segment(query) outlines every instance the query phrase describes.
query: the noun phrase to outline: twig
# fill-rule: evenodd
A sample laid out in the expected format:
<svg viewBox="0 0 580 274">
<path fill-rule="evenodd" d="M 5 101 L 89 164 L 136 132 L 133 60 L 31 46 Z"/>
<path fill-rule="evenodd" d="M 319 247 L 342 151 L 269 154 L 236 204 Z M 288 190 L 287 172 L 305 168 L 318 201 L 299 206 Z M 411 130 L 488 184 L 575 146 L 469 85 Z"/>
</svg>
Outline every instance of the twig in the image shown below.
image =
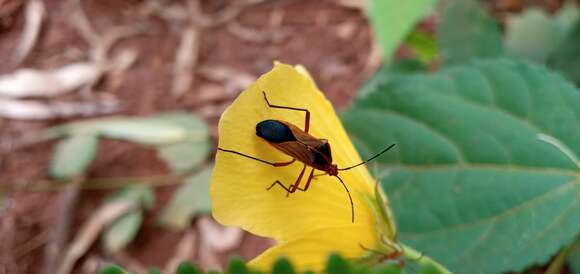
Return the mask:
<svg viewBox="0 0 580 274">
<path fill-rule="evenodd" d="M 200 241 L 201 242 L 199 248 L 203 252 L 199 252 L 199 258 L 198 258 L 203 269 L 207 270 L 211 269 L 212 270 L 216 270 L 221 271 L 222 267 L 216 254 L 215 253 L 216 251 L 212 248 L 210 244 L 202 238 Z"/>
<path fill-rule="evenodd" d="M 59 266 L 57 271 L 50 273 L 62 274 L 66 274 L 70 273 L 75 263 L 88 249 L 98 237 L 100 233 L 107 225 L 136 207 L 136 203 L 133 201 L 124 201 L 113 202 L 105 204 L 96 212 L 92 216 L 83 226 L 64 255 L 62 262 Z"/>
<path fill-rule="evenodd" d="M 180 263 L 184 261 L 189 260 L 195 256 L 195 251 L 196 241 L 195 232 L 192 230 L 188 230 L 185 234 L 181 239 L 176 249 L 174 255 L 165 266 L 164 273 L 175 273 Z"/>
<path fill-rule="evenodd" d="M 137 25 L 121 26 L 115 27 L 105 32 L 103 36 L 95 46 L 93 50 L 94 51 L 93 55 L 96 62 L 108 62 L 108 54 L 115 45 L 115 44 L 124 39 L 140 35 L 145 34 L 147 30 L 147 26 L 142 24 L 135 24 Z"/>
<path fill-rule="evenodd" d="M 200 66 L 198 73 L 202 76 L 210 80 L 217 82 L 223 82 L 226 88 L 226 92 L 230 95 L 235 95 L 244 89 L 257 79 L 254 76 L 242 71 L 239 71 L 226 66 Z"/>
<path fill-rule="evenodd" d="M 235 36 L 239 39 L 247 42 L 254 43 L 270 43 L 277 44 L 282 42 L 289 36 L 287 31 L 279 29 L 270 30 L 266 31 L 261 31 L 250 28 L 243 25 L 236 21 L 232 21 L 227 25 L 227 29 L 231 34 Z"/>
<path fill-rule="evenodd" d="M 81 0 L 72 0 L 72 4 L 74 7 L 74 11 L 71 17 L 72 22 L 72 26 L 77 29 L 78 32 L 89 45 L 94 46 L 100 42 L 101 37 L 95 30 L 88 19 L 88 17 L 84 11 Z"/>
<path fill-rule="evenodd" d="M 55 227 L 52 233 L 51 242 L 45 247 L 44 261 L 42 269 L 44 274 L 54 274 L 56 270 L 63 251 L 69 235 L 69 231 L 75 207 L 80 191 L 79 185 L 81 181 L 76 179 L 72 184 L 68 185 L 64 192 L 62 194 L 62 200 L 57 212 L 57 218 Z"/>
<path fill-rule="evenodd" d="M 198 61 L 200 40 L 200 32 L 195 26 L 188 26 L 182 33 L 179 47 L 175 56 L 173 71 L 173 81 L 171 94 L 175 97 L 180 97 L 192 87 L 194 78 L 194 71 Z"/>
<path fill-rule="evenodd" d="M 24 27 L 23 34 L 20 40 L 13 59 L 14 63 L 19 64 L 27 57 L 30 52 L 34 47 L 37 41 L 42 28 L 42 25 L 45 14 L 45 8 L 42 0 L 29 0 L 26 5 L 25 14 L 25 23 Z"/>
<path fill-rule="evenodd" d="M 346 8 L 354 9 L 359 10 L 362 12 L 366 12 L 368 9 L 369 4 L 370 0 L 335 0 L 334 2 L 339 5 Z"/>
<path fill-rule="evenodd" d="M 145 25 L 139 24 L 135 25 L 114 27 L 103 34 L 99 34 L 93 27 L 89 19 L 82 6 L 81 0 L 72 0 L 75 10 L 71 19 L 71 23 L 77 30 L 77 31 L 91 47 L 91 60 L 95 63 L 101 66 L 103 70 L 106 70 L 109 63 L 108 53 L 115 44 L 121 40 L 126 38 L 145 33 L 147 29 Z"/>
<path fill-rule="evenodd" d="M 235 4 L 229 5 L 224 9 L 218 13 L 213 15 L 207 15 L 202 12 L 199 0 L 189 0 L 188 5 L 190 10 L 191 18 L 196 25 L 204 28 L 208 28 L 217 26 L 225 23 L 237 18 L 244 9 L 254 5 L 257 5 L 267 1 L 268 0 L 240 0 L 235 2 Z"/>
</svg>

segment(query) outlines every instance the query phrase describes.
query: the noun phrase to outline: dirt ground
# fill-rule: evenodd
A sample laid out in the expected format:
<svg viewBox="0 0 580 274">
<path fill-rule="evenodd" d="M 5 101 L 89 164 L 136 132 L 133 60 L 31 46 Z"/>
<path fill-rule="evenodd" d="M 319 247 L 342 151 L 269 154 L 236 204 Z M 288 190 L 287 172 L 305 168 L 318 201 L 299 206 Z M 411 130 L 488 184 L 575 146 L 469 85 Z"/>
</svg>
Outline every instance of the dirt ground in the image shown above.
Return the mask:
<svg viewBox="0 0 580 274">
<path fill-rule="evenodd" d="M 107 58 L 113 59 L 129 50 L 137 54 L 134 64 L 121 72 L 105 74 L 89 91 L 74 92 L 42 101 L 47 102 L 90 101 L 104 96 L 117 98 L 122 108 L 113 114 L 144 115 L 165 111 L 186 110 L 198 113 L 209 123 L 215 142 L 217 121 L 223 110 L 249 82 L 270 69 L 273 60 L 304 65 L 339 111 L 347 106 L 360 86 L 379 65 L 368 23 L 361 10 L 361 1 L 344 0 L 312 1 L 283 0 L 203 1 L 196 7 L 197 1 L 77 0 L 45 1 L 46 14 L 38 41 L 26 59 L 20 64 L 15 63 L 13 58 L 23 31 L 25 0 L 0 0 L 0 75 L 23 67 L 42 69 L 54 68 L 91 59 L 95 44 L 91 37 L 108 37 L 122 26 L 136 32 L 113 43 Z M 222 230 L 206 218 L 196 219 L 189 230 L 178 232 L 162 229 L 155 225 L 153 219 L 166 202 L 175 186 L 158 187 L 156 207 L 145 217 L 145 224 L 134 242 L 121 254 L 105 254 L 96 243 L 76 265 L 74 273 L 88 273 L 102 262 L 117 262 L 138 271 L 151 266 L 167 269 L 174 258 L 188 259 L 207 267 L 223 265 L 232 253 L 250 259 L 271 244 L 268 240 L 245 234 L 242 239 L 228 247 L 205 254 L 199 251 L 203 228 Z M 0 212 L 0 273 L 40 273 L 45 263 L 44 252 L 57 218 L 59 205 L 65 198 L 63 192 L 25 192 L 9 193 Z M 18 141 L 49 126 L 97 116 L 56 117 L 34 121 L 0 118 L 0 185 L 11 187 L 34 184 L 45 179 L 54 142 L 40 142 L 23 145 Z M 126 176 L 147 176 L 163 174 L 169 172 L 152 150 L 125 142 L 104 140 L 87 178 Z M 108 190 L 83 190 L 72 212 L 72 228 L 66 240 L 74 236 L 79 227 L 98 206 Z M 538 1 L 494 0 L 487 3 L 501 19 L 507 12 L 517 12 L 527 5 L 538 3 L 550 10 L 556 10 L 563 1 Z M 193 60 L 181 70 L 175 71 L 174 60 L 186 33 L 195 38 L 186 53 L 186 59 Z M 175 91 L 175 77 L 180 74 L 193 77 L 187 87 Z M 93 31 L 82 30 L 82 13 Z M 196 247 L 187 249 L 182 242 Z"/>
</svg>

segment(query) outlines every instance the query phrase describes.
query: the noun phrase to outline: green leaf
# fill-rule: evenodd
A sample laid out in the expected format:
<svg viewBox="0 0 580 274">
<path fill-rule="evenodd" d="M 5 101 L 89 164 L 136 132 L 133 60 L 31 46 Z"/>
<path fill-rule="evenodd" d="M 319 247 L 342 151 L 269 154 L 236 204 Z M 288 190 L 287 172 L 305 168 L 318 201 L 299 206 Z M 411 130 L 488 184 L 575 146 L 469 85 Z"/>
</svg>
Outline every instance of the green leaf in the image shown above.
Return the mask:
<svg viewBox="0 0 580 274">
<path fill-rule="evenodd" d="M 121 268 L 115 265 L 108 265 L 101 269 L 99 273 L 102 274 L 125 274 L 125 271 Z"/>
<path fill-rule="evenodd" d="M 506 36 L 505 43 L 506 51 L 514 56 L 527 58 L 540 63 L 545 63 L 550 55 L 557 52 L 558 47 L 568 34 L 571 28 L 580 16 L 578 8 L 572 4 L 568 4 L 555 16 L 548 15 L 545 11 L 538 8 L 530 8 L 518 15 L 514 15 L 508 19 L 506 27 Z"/>
<path fill-rule="evenodd" d="M 150 186 L 142 186 L 137 185 L 133 186 L 129 186 L 122 189 L 114 193 L 108 197 L 107 202 L 113 202 L 121 200 L 127 200 L 135 203 L 141 205 L 146 208 L 152 208 L 154 204 L 155 200 L 155 195 L 152 190 Z"/>
<path fill-rule="evenodd" d="M 208 131 L 207 127 L 200 118 L 193 114 L 181 113 L 166 113 L 148 117 L 122 117 L 102 118 L 77 122 L 55 127 L 48 130 L 42 135 L 51 138 L 65 134 L 75 135 L 80 133 L 98 135 L 109 138 L 126 140 L 145 145 L 164 145 L 183 142 L 204 142 L 208 140 Z"/>
<path fill-rule="evenodd" d="M 393 53 L 420 19 L 430 10 L 437 1 L 435 0 L 408 0 L 404 1 L 388 0 L 370 0 L 369 17 L 376 37 L 382 50 L 383 60 L 387 63 L 391 58 Z"/>
<path fill-rule="evenodd" d="M 142 222 L 142 211 L 133 211 L 124 215 L 118 219 L 108 226 L 103 235 L 103 245 L 106 251 L 110 253 L 115 253 L 121 250 L 135 238 L 140 227 Z"/>
<path fill-rule="evenodd" d="M 62 180 L 68 180 L 82 175 L 86 170 L 94 158 L 98 147 L 98 139 L 95 135 L 91 135 L 77 134 L 62 140 L 57 144 L 51 163 L 49 172 L 51 177 Z"/>
<path fill-rule="evenodd" d="M 570 248 L 569 252 L 568 253 L 567 259 L 570 269 L 571 270 L 573 274 L 580 274 L 580 234 L 576 239 L 575 241 Z"/>
<path fill-rule="evenodd" d="M 199 132 L 199 136 L 206 136 L 208 133 L 208 129 L 207 125 L 201 118 L 196 115 L 192 113 L 184 112 L 171 112 L 167 113 L 163 113 L 156 116 L 154 116 L 158 119 L 170 122 L 181 127 L 186 129 L 191 132 Z"/>
<path fill-rule="evenodd" d="M 576 83 L 580 83 L 580 19 L 578 22 L 561 44 L 555 49 L 554 53 L 550 57 L 548 62 L 551 67 L 560 72 L 569 79 Z"/>
<path fill-rule="evenodd" d="M 159 155 L 169 166 L 174 172 L 186 172 L 205 161 L 209 154 L 210 150 L 210 144 L 208 139 L 200 142 L 185 142 L 168 145 L 163 146 L 159 148 Z"/>
<path fill-rule="evenodd" d="M 102 242 L 105 250 L 110 253 L 116 253 L 128 245 L 136 236 L 140 228 L 142 222 L 143 214 L 141 209 L 135 209 L 122 216 L 109 225 L 105 230 L 102 236 Z M 154 201 L 154 195 L 152 191 L 149 187 L 144 187 L 138 186 L 124 189 L 112 195 L 108 200 L 108 202 L 113 202 L 121 200 L 129 201 L 147 207 L 152 207 Z"/>
<path fill-rule="evenodd" d="M 287 258 L 280 258 L 274 263 L 271 274 L 293 274 L 295 273 L 291 263 Z"/>
<path fill-rule="evenodd" d="M 580 174 L 577 160 L 580 151 L 580 91 L 561 77 L 541 67 L 525 62 L 503 59 L 474 62 L 468 65 L 447 68 L 434 75 L 410 75 L 388 82 L 354 103 L 353 107 L 343 115 L 344 124 L 354 140 L 362 141 L 372 151 L 377 151 L 392 143 L 397 143 L 396 149 L 377 159 L 386 177 L 381 181 L 395 212 L 400 240 L 434 258 L 454 272 L 463 273 L 496 273 L 519 270 L 533 263 L 544 263 L 561 247 L 571 242 L 580 229 Z"/>
<path fill-rule="evenodd" d="M 350 268 L 348 262 L 344 259 L 338 255 L 334 254 L 333 254 L 329 256 L 326 267 L 325 272 L 328 274 L 345 274 L 350 272 Z"/>
<path fill-rule="evenodd" d="M 430 64 L 437 55 L 438 53 L 438 47 L 436 39 L 434 34 L 427 32 L 419 30 L 414 30 L 406 37 L 405 43 L 414 53 L 421 62 L 425 64 Z"/>
<path fill-rule="evenodd" d="M 211 206 L 208 192 L 211 174 L 211 166 L 209 166 L 200 172 L 189 177 L 174 193 L 169 203 L 163 210 L 159 220 L 162 225 L 179 230 L 189 227 L 192 219 L 197 214 L 211 211 Z"/>
<path fill-rule="evenodd" d="M 187 131 L 183 128 L 171 123 L 160 120 L 143 118 L 111 118 L 107 119 L 92 121 L 78 124 L 74 126 L 74 131 L 89 132 L 97 133 L 108 138 L 125 140 L 147 145 L 161 145 L 181 141 L 187 139 Z"/>
<path fill-rule="evenodd" d="M 197 274 L 201 273 L 195 266 L 188 262 L 184 262 L 180 263 L 177 269 L 176 274 Z"/>
<path fill-rule="evenodd" d="M 209 130 L 205 122 L 198 117 L 187 113 L 176 112 L 174 113 L 168 113 L 157 116 L 159 120 L 166 121 L 179 126 L 187 130 L 189 136 L 196 136 L 196 138 L 188 138 L 186 141 L 162 146 L 159 147 L 159 155 L 169 166 L 174 172 L 187 172 L 207 159 L 210 149 Z"/>
<path fill-rule="evenodd" d="M 235 257 L 231 259 L 228 265 L 227 272 L 229 274 L 246 274 L 250 273 L 245 263 L 241 258 Z"/>
<path fill-rule="evenodd" d="M 447 6 L 443 14 L 442 20 L 437 30 L 437 35 L 442 59 L 447 64 L 464 63 L 471 59 L 478 57 L 480 58 L 493 57 L 501 55 L 503 51 L 502 44 L 502 37 L 498 26 L 493 18 L 487 14 L 478 1 L 474 0 L 451 0 Z"/>
<path fill-rule="evenodd" d="M 163 274 L 161 270 L 157 268 L 153 267 L 148 269 L 148 274 Z"/>
<path fill-rule="evenodd" d="M 418 274 L 441 274 L 441 272 L 435 267 L 431 265 L 427 265 L 429 266 L 420 267 L 422 268 L 418 271 Z"/>
<path fill-rule="evenodd" d="M 381 264 L 376 267 L 375 268 L 373 272 L 373 273 L 380 274 L 398 274 L 402 273 L 401 270 L 401 268 L 391 263 L 387 264 Z"/>
</svg>

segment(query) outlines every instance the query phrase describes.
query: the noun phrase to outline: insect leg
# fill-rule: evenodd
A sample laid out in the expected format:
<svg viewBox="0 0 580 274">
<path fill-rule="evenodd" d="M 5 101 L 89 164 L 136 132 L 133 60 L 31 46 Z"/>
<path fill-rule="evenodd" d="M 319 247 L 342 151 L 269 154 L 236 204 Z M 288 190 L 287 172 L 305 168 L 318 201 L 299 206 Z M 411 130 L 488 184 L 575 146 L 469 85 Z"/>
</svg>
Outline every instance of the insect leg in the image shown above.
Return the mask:
<svg viewBox="0 0 580 274">
<path fill-rule="evenodd" d="M 277 179 L 273 184 L 265 189 L 270 190 L 273 186 L 278 185 L 284 189 L 289 193 L 291 192 L 289 191 L 291 191 L 289 187 L 287 187 L 279 181 Z"/>
<path fill-rule="evenodd" d="M 299 176 L 294 184 L 290 186 L 291 190 L 290 194 L 291 193 L 293 193 L 297 190 L 303 190 L 299 188 L 300 181 L 301 181 L 305 171 L 306 167 L 305 163 L 303 167 L 303 168 Z M 306 184 L 306 190 L 310 182 L 311 178 L 309 175 L 309 178 Z M 288 194 L 287 195 L 288 197 Z"/>
<path fill-rule="evenodd" d="M 264 98 L 268 106 L 272 108 L 277 108 L 293 110 L 299 111 L 303 111 L 306 113 L 305 116 L 305 125 L 304 130 L 307 134 L 309 132 L 310 114 L 309 110 L 304 108 L 287 107 L 287 106 L 274 105 L 270 104 L 270 103 L 267 98 L 266 93 L 263 91 Z"/>
<path fill-rule="evenodd" d="M 314 174 L 313 174 L 315 169 L 313 168 L 309 175 L 309 176 L 305 185 L 304 188 L 299 188 L 296 184 L 296 189 L 301 190 L 299 191 L 304 191 L 308 190 L 310 184 L 314 176 Z"/>
<path fill-rule="evenodd" d="M 293 184 L 288 187 L 284 186 L 280 181 L 276 180 L 273 184 L 266 189 L 269 190 L 276 185 L 279 185 L 284 188 L 287 192 L 287 198 L 290 193 L 294 193 L 296 190 L 297 186 L 300 182 L 304 174 L 305 168 L 306 170 L 306 165 L 304 165 L 303 168 L 294 184 Z"/>
<path fill-rule="evenodd" d="M 218 147 L 217 150 L 218 150 L 239 155 L 247 158 L 261 162 L 275 167 L 280 167 L 289 165 L 296 161 L 295 160 L 295 159 L 290 160 L 292 161 L 284 162 L 272 162 L 264 160 L 251 156 L 235 151 L 231 150 L 223 149 Z"/>
</svg>

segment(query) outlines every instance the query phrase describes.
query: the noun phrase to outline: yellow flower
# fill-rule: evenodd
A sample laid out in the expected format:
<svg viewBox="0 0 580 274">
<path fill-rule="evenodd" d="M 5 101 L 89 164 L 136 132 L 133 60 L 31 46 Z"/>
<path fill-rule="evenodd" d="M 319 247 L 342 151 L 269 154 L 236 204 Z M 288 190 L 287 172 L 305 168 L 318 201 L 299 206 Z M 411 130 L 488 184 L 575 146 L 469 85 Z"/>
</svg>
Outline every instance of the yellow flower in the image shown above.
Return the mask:
<svg viewBox="0 0 580 274">
<path fill-rule="evenodd" d="M 210 189 L 213 217 L 223 225 L 238 226 L 254 234 L 275 239 L 279 243 L 251 261 L 250 265 L 266 271 L 279 256 L 287 256 L 297 269 L 321 271 L 329 253 L 334 252 L 348 258 L 360 258 L 369 253 L 366 248 L 393 253 L 395 230 L 390 211 L 382 202 L 385 198 L 375 189 L 375 183 L 364 165 L 345 171 L 340 171 L 339 175 L 350 191 L 354 206 L 354 222 L 351 221 L 351 205 L 346 191 L 337 178 L 330 176 L 317 176 L 307 191 L 297 191 L 287 197 L 286 190 L 277 185 L 270 189 L 265 189 L 278 180 L 287 187 L 294 183 L 303 167 L 299 161 L 284 167 L 275 167 L 232 153 L 218 151 Z M 219 148 L 238 152 L 271 162 L 286 162 L 292 159 L 256 135 L 256 124 L 266 119 L 276 119 L 289 122 L 304 129 L 305 112 L 268 107 L 263 94 L 265 92 L 271 104 L 308 109 L 311 113 L 309 133 L 316 138 L 327 139 L 331 147 L 334 163 L 341 167 L 349 167 L 362 161 L 348 137 L 331 104 L 318 89 L 304 68 L 277 63 L 271 71 L 262 76 L 238 97 L 235 101 L 223 114 L 219 123 Z M 310 172 L 308 167 L 300 185 L 302 188 Z"/>
</svg>

